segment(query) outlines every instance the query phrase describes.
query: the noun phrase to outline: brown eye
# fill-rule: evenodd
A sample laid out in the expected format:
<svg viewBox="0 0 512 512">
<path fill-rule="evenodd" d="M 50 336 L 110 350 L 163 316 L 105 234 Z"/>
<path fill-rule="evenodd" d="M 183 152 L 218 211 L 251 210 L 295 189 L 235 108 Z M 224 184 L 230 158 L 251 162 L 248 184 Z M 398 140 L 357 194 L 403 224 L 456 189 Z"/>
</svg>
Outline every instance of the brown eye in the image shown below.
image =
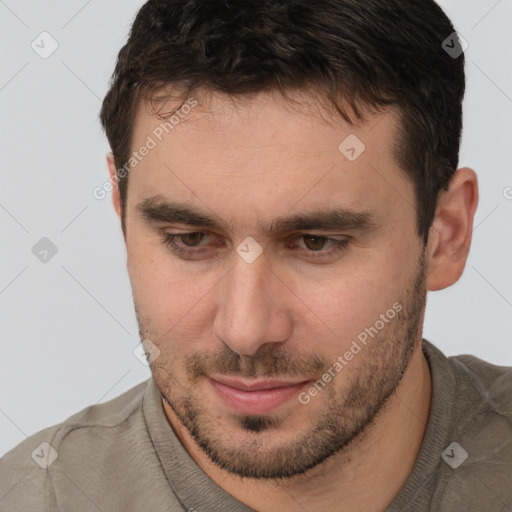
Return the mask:
<svg viewBox="0 0 512 512">
<path fill-rule="evenodd" d="M 182 256 L 186 256 L 200 253 L 199 249 L 203 248 L 204 243 L 200 245 L 204 237 L 209 236 L 201 232 L 191 232 L 189 233 L 163 233 L 162 241 L 166 245 L 176 254 Z"/>
<path fill-rule="evenodd" d="M 325 243 L 325 242 L 329 240 L 329 238 L 312 235 L 303 235 L 302 237 L 305 243 L 306 247 L 310 250 L 314 251 L 318 251 L 322 250 Z M 310 242 L 312 239 L 312 243 L 307 243 L 308 239 Z"/>
<path fill-rule="evenodd" d="M 188 233 L 180 235 L 179 236 L 185 246 L 194 247 L 196 246 L 195 244 L 199 242 L 203 239 L 204 235 L 204 233 L 196 232 L 198 233 Z M 191 243 L 188 242 L 191 241 Z"/>
<path fill-rule="evenodd" d="M 349 243 L 349 238 L 345 237 L 341 239 L 328 237 L 315 234 L 302 234 L 295 239 L 302 241 L 299 247 L 296 246 L 291 250 L 296 251 L 298 250 L 307 258 L 320 261 L 320 258 L 327 258 L 335 256 L 342 253 L 347 247 Z"/>
</svg>

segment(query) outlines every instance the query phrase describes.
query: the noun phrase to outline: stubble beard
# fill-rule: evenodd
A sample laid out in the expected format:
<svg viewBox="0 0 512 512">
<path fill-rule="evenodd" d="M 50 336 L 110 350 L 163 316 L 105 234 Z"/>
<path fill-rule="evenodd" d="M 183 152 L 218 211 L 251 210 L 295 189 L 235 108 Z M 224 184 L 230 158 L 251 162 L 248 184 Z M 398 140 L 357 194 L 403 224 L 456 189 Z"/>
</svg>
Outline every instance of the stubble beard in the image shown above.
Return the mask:
<svg viewBox="0 0 512 512">
<path fill-rule="evenodd" d="M 185 387 L 173 377 L 172 364 L 160 358 L 151 365 L 154 379 L 165 401 L 198 445 L 218 467 L 241 477 L 260 479 L 284 479 L 298 476 L 319 465 L 335 454 L 350 449 L 351 444 L 368 432 L 398 387 L 409 365 L 422 329 L 426 299 L 425 276 L 425 251 L 423 251 L 414 281 L 399 302 L 404 308 L 361 351 L 356 357 L 365 357 L 364 371 L 349 374 L 351 378 L 340 392 L 336 387 L 336 379 L 344 379 L 343 371 L 315 398 L 325 403 L 313 426 L 306 428 L 302 427 L 293 439 L 277 443 L 271 441 L 279 432 L 280 426 L 288 419 L 293 424 L 293 417 L 275 415 L 255 416 L 232 415 L 229 419 L 229 432 L 235 424 L 238 432 L 230 434 L 209 411 L 204 408 L 194 394 L 193 382 L 213 368 L 221 373 L 246 377 L 266 375 L 305 375 L 308 370 L 318 371 L 323 362 L 320 358 L 301 359 L 288 353 L 284 359 L 282 350 L 268 350 L 250 357 L 242 356 L 227 349 L 223 354 L 212 356 L 197 353 L 186 362 L 187 374 L 192 376 Z M 141 333 L 146 332 L 137 313 Z"/>
</svg>

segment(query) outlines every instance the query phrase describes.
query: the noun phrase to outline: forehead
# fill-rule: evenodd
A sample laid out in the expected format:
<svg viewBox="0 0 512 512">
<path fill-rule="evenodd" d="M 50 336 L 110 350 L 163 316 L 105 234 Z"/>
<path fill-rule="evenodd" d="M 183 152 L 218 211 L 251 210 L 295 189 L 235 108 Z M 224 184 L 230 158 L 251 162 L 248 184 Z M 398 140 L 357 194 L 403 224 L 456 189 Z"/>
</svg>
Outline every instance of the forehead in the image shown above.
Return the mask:
<svg viewBox="0 0 512 512">
<path fill-rule="evenodd" d="M 194 130 L 201 131 L 209 130 L 210 139 L 218 132 L 231 132 L 230 144 L 241 137 L 244 146 L 250 146 L 252 142 L 261 145 L 261 138 L 281 132 L 275 142 L 281 144 L 298 142 L 297 138 L 306 133 L 312 142 L 303 150 L 312 151 L 319 141 L 312 131 L 323 137 L 330 132 L 338 139 L 344 132 L 364 134 L 368 142 L 374 138 L 366 135 L 379 125 L 376 131 L 377 137 L 371 142 L 374 147 L 378 139 L 392 151 L 396 137 L 400 118 L 398 109 L 393 106 L 389 106 L 376 113 L 370 111 L 362 104 L 357 105 L 364 119 L 358 120 L 348 102 L 341 99 L 338 104 L 348 117 L 353 120 L 353 124 L 346 122 L 321 93 L 312 89 L 293 91 L 286 91 L 286 97 L 276 91 L 264 91 L 251 95 L 232 96 L 214 91 L 200 89 L 184 100 L 181 92 L 162 89 L 153 94 L 152 101 L 138 101 L 131 142 L 136 144 L 137 140 L 151 133 L 155 134 L 158 139 L 172 133 L 176 135 L 185 129 L 191 134 Z M 254 126 L 259 128 L 258 132 L 251 131 Z M 247 129 L 251 133 L 251 137 L 247 139 Z M 286 127 L 285 134 L 279 129 Z M 238 132 L 240 137 L 233 137 Z M 295 150 L 299 149 L 295 143 Z"/>
<path fill-rule="evenodd" d="M 414 204 L 412 185 L 397 164 L 395 156 L 398 119 L 396 111 L 389 109 L 379 114 L 366 114 L 366 122 L 351 125 L 312 98 L 298 97 L 299 104 L 291 105 L 286 99 L 270 94 L 262 94 L 239 101 L 223 95 L 205 95 L 196 94 L 166 121 L 153 114 L 147 103 L 139 104 L 132 141 L 132 149 L 136 151 L 151 141 L 152 148 L 130 173 L 129 191 L 139 202 L 157 195 L 201 206 L 204 212 L 206 205 L 221 218 L 231 215 L 233 222 L 243 211 L 248 219 L 271 221 L 269 214 L 282 215 L 288 211 L 331 206 L 388 211 L 395 209 L 399 200 Z M 181 106 L 182 100 L 172 99 L 159 105 L 166 114 Z"/>
</svg>

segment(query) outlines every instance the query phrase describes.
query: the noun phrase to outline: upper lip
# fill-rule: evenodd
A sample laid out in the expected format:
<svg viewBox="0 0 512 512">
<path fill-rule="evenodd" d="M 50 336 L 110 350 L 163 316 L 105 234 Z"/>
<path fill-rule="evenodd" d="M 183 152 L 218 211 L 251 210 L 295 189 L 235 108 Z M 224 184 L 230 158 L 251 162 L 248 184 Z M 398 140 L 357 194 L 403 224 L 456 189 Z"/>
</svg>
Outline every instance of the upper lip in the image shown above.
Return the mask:
<svg viewBox="0 0 512 512">
<path fill-rule="evenodd" d="M 210 376 L 211 379 L 222 384 L 245 391 L 254 391 L 293 386 L 308 381 L 304 379 L 296 380 L 292 380 L 272 379 L 268 378 L 264 379 L 241 379 L 236 377 L 222 376 Z"/>
</svg>

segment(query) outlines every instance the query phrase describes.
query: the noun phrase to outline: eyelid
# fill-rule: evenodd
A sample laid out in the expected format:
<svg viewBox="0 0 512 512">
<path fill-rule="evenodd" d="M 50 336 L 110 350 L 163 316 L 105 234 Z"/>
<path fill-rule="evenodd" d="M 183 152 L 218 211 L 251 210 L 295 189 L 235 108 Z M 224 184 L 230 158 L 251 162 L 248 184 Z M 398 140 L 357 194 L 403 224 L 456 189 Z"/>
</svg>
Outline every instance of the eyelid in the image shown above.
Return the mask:
<svg viewBox="0 0 512 512">
<path fill-rule="evenodd" d="M 329 244 L 330 248 L 317 251 L 311 251 L 306 248 L 296 247 L 293 248 L 287 247 L 289 251 L 302 253 L 307 260 L 320 262 L 335 257 L 346 251 L 351 238 L 352 237 L 340 235 L 332 235 L 335 236 L 341 236 L 344 238 L 334 238 L 324 234 L 302 232 L 288 236 L 288 240 L 292 239 L 296 240 L 306 236 L 310 236 L 325 239 L 326 243 Z M 162 238 L 162 243 L 168 247 L 170 251 L 180 258 L 186 260 L 194 261 L 194 256 L 200 256 L 209 250 L 202 245 L 196 246 L 181 246 L 174 241 L 182 236 L 193 234 L 204 234 L 208 236 L 209 232 L 199 231 L 177 232 L 164 232 Z"/>
<path fill-rule="evenodd" d="M 330 234 L 330 232 L 314 231 L 310 231 L 306 230 L 304 231 L 300 231 L 280 236 L 279 239 L 281 241 L 292 240 L 299 238 L 303 236 L 314 236 L 338 241 L 349 240 L 351 236 L 337 233 L 335 234 Z M 184 231 L 168 231 L 164 229 L 163 232 L 164 236 L 169 235 L 182 236 L 194 234 L 202 234 L 207 236 L 216 237 L 221 236 L 210 232 L 208 230 Z"/>
</svg>

